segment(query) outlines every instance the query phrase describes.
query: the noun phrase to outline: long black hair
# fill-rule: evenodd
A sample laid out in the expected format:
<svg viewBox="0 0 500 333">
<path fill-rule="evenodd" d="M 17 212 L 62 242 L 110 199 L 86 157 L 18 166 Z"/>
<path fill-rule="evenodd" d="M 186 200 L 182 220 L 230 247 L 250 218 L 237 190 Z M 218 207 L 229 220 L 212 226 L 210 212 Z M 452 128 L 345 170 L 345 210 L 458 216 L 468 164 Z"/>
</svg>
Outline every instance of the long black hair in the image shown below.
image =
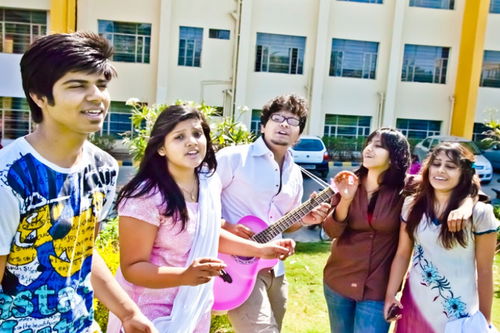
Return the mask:
<svg viewBox="0 0 500 333">
<path fill-rule="evenodd" d="M 400 190 L 404 187 L 406 173 L 410 165 L 410 146 L 405 136 L 400 132 L 395 129 L 386 127 L 378 129 L 371 133 L 365 141 L 365 148 L 375 136 L 380 136 L 381 145 L 389 152 L 389 156 L 390 164 L 388 169 L 381 175 L 382 179 L 379 179 L 379 184 L 392 188 Z M 368 169 L 362 165 L 354 173 L 360 178 L 364 178 L 368 173 Z"/>
<path fill-rule="evenodd" d="M 185 200 L 181 190 L 171 175 L 168 171 L 168 161 L 164 156 L 160 156 L 158 151 L 163 144 L 165 138 L 175 127 L 180 122 L 190 119 L 197 119 L 201 121 L 201 125 L 207 142 L 206 154 L 201 164 L 195 168 L 196 175 L 200 172 L 202 168 L 206 167 L 211 174 L 215 172 L 217 164 L 215 154 L 210 136 L 210 128 L 203 114 L 197 109 L 193 107 L 185 105 L 173 105 L 166 108 L 161 112 L 153 126 L 146 148 L 137 173 L 130 182 L 125 185 L 118 195 L 117 206 L 128 198 L 136 198 L 149 194 L 155 189 L 159 191 L 162 197 L 165 210 L 162 215 L 169 217 L 173 217 L 174 223 L 179 219 L 182 224 L 181 230 L 185 229 L 186 224 L 189 219 Z"/>
<path fill-rule="evenodd" d="M 474 164 L 475 156 L 459 143 L 448 143 L 442 143 L 435 147 L 423 163 L 421 171 L 422 177 L 420 181 L 416 186 L 415 196 L 412 207 L 407 219 L 406 229 L 411 240 L 414 240 L 414 233 L 421 221 L 424 213 L 431 220 L 438 219 L 441 225 L 439 238 L 443 246 L 448 249 L 452 248 L 456 243 L 464 247 L 467 243 L 467 238 L 464 230 L 452 233 L 448 230 L 447 218 L 450 212 L 459 207 L 459 204 L 468 196 L 475 197 L 478 193 L 480 186 L 480 182 L 478 177 L 475 173 Z M 457 186 L 452 190 L 451 195 L 446 207 L 441 216 L 436 216 L 434 209 L 435 193 L 429 179 L 429 169 L 436 158 L 442 151 L 447 155 L 447 157 L 461 169 L 461 175 Z"/>
</svg>

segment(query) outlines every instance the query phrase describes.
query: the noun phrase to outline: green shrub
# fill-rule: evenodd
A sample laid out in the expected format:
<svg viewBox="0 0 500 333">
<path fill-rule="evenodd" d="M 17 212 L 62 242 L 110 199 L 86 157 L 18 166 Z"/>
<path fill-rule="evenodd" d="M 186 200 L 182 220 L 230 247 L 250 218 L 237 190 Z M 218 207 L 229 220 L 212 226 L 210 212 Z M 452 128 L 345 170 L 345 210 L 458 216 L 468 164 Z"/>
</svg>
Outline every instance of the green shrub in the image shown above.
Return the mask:
<svg viewBox="0 0 500 333">
<path fill-rule="evenodd" d="M 211 127 L 211 137 L 216 150 L 226 146 L 249 143 L 253 141 L 255 137 L 243 124 L 233 117 L 226 117 L 219 121 L 214 121 L 213 116 L 219 114 L 217 109 L 203 103 L 199 104 L 189 101 L 176 100 L 175 105 L 187 104 L 194 107 L 201 111 L 206 117 Z M 133 131 L 124 140 L 129 147 L 134 161 L 137 162 L 142 159 L 152 127 L 159 114 L 168 106 L 163 104 L 149 106 L 132 99 L 126 103 L 132 107 L 132 118 Z"/>
<path fill-rule="evenodd" d="M 114 218 L 106 223 L 100 233 L 96 241 L 96 248 L 97 250 L 108 266 L 113 274 L 115 274 L 119 266 L 119 254 L 118 231 L 118 218 Z M 94 313 L 95 319 L 104 332 L 107 325 L 109 311 L 103 304 L 96 299 L 94 299 L 94 306 L 95 311 Z"/>
<path fill-rule="evenodd" d="M 89 135 L 89 141 L 91 142 L 98 147 L 107 152 L 110 153 L 112 152 L 113 146 L 116 139 L 114 136 L 110 135 L 101 135 L 97 133 L 96 133 Z"/>
<path fill-rule="evenodd" d="M 322 139 L 325 145 L 330 156 L 333 160 L 342 161 L 356 161 L 360 160 L 361 153 L 359 153 L 363 148 L 363 146 L 365 139 L 364 137 L 352 138 L 332 137 L 328 136 L 324 136 Z"/>
</svg>

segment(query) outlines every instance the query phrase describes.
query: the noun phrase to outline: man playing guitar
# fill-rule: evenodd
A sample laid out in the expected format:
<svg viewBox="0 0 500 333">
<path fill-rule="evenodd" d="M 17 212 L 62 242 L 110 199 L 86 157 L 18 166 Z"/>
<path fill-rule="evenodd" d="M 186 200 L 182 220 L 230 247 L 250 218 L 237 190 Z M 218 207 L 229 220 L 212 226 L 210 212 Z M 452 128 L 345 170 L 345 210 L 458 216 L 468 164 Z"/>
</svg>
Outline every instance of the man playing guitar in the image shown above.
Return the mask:
<svg viewBox="0 0 500 333">
<path fill-rule="evenodd" d="M 222 182 L 222 216 L 226 221 L 222 227 L 242 237 L 249 238 L 253 235 L 252 230 L 237 221 L 248 215 L 252 215 L 271 224 L 301 203 L 303 192 L 303 183 L 300 167 L 293 162 L 292 154 L 288 149 L 296 143 L 305 126 L 307 115 L 306 100 L 293 94 L 276 97 L 263 107 L 261 118 L 261 136 L 252 144 L 223 148 L 217 155 L 218 165 L 217 170 Z M 287 284 L 284 274 L 284 264 L 280 262 L 271 269 L 264 269 L 258 273 L 254 287 L 248 299 L 240 306 L 227 312 L 235 332 L 280 332 L 286 307 L 287 295 Z M 326 217 L 331 205 L 327 203 L 321 203 L 286 231 L 291 232 L 297 230 L 303 225 L 319 224 Z"/>
</svg>

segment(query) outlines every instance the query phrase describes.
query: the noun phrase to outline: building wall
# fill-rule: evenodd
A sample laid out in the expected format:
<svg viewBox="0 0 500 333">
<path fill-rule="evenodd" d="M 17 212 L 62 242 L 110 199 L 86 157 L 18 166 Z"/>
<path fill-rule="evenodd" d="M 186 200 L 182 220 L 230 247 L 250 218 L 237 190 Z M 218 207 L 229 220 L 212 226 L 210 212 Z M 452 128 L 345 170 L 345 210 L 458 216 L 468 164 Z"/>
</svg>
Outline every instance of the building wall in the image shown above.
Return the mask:
<svg viewBox="0 0 500 333">
<path fill-rule="evenodd" d="M 500 111 L 500 88 L 480 87 L 478 93 L 478 101 L 476 109 L 476 113 L 475 122 L 483 122 L 490 119 L 490 115 L 486 112 L 488 109 L 495 108 Z M 500 51 L 500 37 L 498 32 L 500 31 L 500 14 L 489 14 L 487 25 L 487 33 L 486 31 L 484 50 Z M 500 116 L 498 112 L 496 116 Z M 500 119 L 496 120 L 500 121 Z"/>
<path fill-rule="evenodd" d="M 201 101 L 214 106 L 226 106 L 225 114 L 229 115 L 232 101 L 236 107 L 245 105 L 252 109 L 259 109 L 273 96 L 293 92 L 315 101 L 306 133 L 322 136 L 325 114 L 370 116 L 372 129 L 382 124 L 395 126 L 398 118 L 437 120 L 442 122 L 441 133 L 448 134 L 453 104 L 465 0 L 455 0 L 455 9 L 449 10 L 409 7 L 408 0 L 385 0 L 383 4 L 373 4 L 331 0 L 264 0 L 242 1 L 240 40 L 237 44 L 238 6 L 240 1 L 230 0 L 207 1 L 203 0 L 150 0 L 143 2 L 132 0 L 79 0 L 77 11 L 77 30 L 98 31 L 98 19 L 118 21 L 148 23 L 152 25 L 150 64 L 114 62 L 120 76 L 110 84 L 111 97 L 116 101 L 124 101 L 133 96 L 147 103 L 170 103 L 178 99 Z M 303 74 L 282 74 L 255 71 L 257 32 L 306 37 Z M 329 76 L 332 38 L 379 42 L 375 80 Z M 401 68 L 405 44 L 412 44 L 450 47 L 446 84 L 401 82 Z M 203 27 L 203 44 L 200 67 L 178 66 L 179 26 Z M 0 53 L 0 71 L 5 79 L 0 81 L 0 96 L 23 97 L 18 65 L 21 55 Z M 500 110 L 500 96 L 498 88 L 479 87 L 476 122 L 483 122 L 487 116 L 482 110 L 494 107 Z M 500 14 L 489 14 L 485 45 L 485 49 L 500 51 Z M 51 0 L 0 0 L 0 7 L 7 7 L 48 10 L 50 19 Z M 230 30 L 230 40 L 213 39 L 208 36 L 210 28 Z M 251 114 L 246 112 L 241 118 L 249 126 Z"/>
<path fill-rule="evenodd" d="M 246 56 L 248 60 L 245 104 L 252 109 L 261 109 L 263 105 L 275 96 L 292 92 L 307 97 L 310 78 L 314 61 L 315 33 L 317 12 L 317 0 L 304 1 L 300 0 L 258 0 L 253 2 L 253 6 L 251 14 L 251 28 L 250 39 L 241 42 L 250 44 Z M 256 50 L 256 43 L 257 33 L 268 33 L 306 37 L 303 74 L 288 74 L 261 72 L 255 72 Z"/>
<path fill-rule="evenodd" d="M 172 13 L 174 13 L 170 18 L 169 31 L 168 76 L 167 102 L 172 102 L 177 99 L 201 101 L 214 106 L 223 106 L 225 95 L 224 91 L 231 88 L 233 62 L 233 51 L 235 39 L 235 21 L 231 14 L 236 8 L 236 2 L 232 0 L 219 0 L 216 7 L 212 1 L 196 0 L 188 1 L 176 0 L 172 2 Z M 201 56 L 201 67 L 178 66 L 179 38 L 179 26 L 203 28 L 203 42 Z M 230 40 L 226 40 L 209 38 L 209 28 L 230 30 Z"/>
<path fill-rule="evenodd" d="M 150 0 L 143 2 L 132 0 L 108 0 L 104 1 L 96 0 L 79 0 L 77 11 L 78 15 L 77 24 L 77 29 L 98 32 L 98 19 L 127 22 L 148 23 L 152 24 L 151 49 L 150 64 L 119 62 L 113 62 L 118 72 L 118 77 L 110 85 L 110 93 L 113 100 L 120 101 L 125 101 L 131 97 L 136 97 L 143 101 L 150 103 L 155 102 L 156 88 L 159 36 L 158 32 L 159 24 L 160 0 Z M 118 10 L 122 8 L 127 10 Z"/>
<path fill-rule="evenodd" d="M 337 1 L 332 1 L 328 34 L 329 35 L 327 61 L 326 71 L 322 72 L 324 76 L 323 109 L 325 114 L 337 114 L 371 116 L 375 117 L 378 111 L 379 99 L 378 92 L 384 92 L 387 81 L 388 60 L 390 48 L 394 5 L 394 0 L 387 0 L 382 4 L 372 4 Z M 379 42 L 376 73 L 375 79 L 365 79 L 329 76 L 329 72 L 332 38 Z M 322 131 L 322 125 L 310 130 L 315 132 Z"/>
<path fill-rule="evenodd" d="M 450 110 L 452 106 L 452 98 L 454 94 L 460 43 L 460 29 L 464 6 L 464 1 L 455 1 L 455 10 L 448 10 L 411 7 L 407 7 L 404 27 L 403 44 L 411 44 L 446 47 L 450 47 L 446 80 L 446 84 L 423 83 L 399 81 L 396 102 L 396 117 L 405 118 L 433 120 L 441 120 L 443 125 L 441 129 L 443 134 L 448 132 Z M 457 27 L 457 29 L 443 29 L 443 27 Z"/>
<path fill-rule="evenodd" d="M 23 54 L 0 53 L 0 77 L 3 77 L 0 81 L 0 96 L 20 97 L 24 97 L 24 92 L 22 89 L 22 85 L 21 76 L 19 70 L 19 63 Z M 20 1 L 16 0 L 0 0 L 0 7 L 18 9 L 27 9 L 44 10 L 48 11 L 50 8 L 50 0 L 24 0 Z M 50 25 L 48 23 L 48 30 L 50 29 Z M 50 13 L 48 17 L 50 23 Z"/>
</svg>

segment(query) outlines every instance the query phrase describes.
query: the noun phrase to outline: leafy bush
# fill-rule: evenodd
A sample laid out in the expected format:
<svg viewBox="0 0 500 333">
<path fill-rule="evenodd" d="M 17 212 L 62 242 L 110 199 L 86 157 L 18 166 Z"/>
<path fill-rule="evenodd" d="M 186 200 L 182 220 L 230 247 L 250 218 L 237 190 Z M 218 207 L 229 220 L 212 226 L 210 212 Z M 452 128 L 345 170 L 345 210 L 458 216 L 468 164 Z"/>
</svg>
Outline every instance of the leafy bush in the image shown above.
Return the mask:
<svg viewBox="0 0 500 333">
<path fill-rule="evenodd" d="M 485 145 L 483 148 L 487 149 L 496 144 L 500 144 L 500 122 L 498 117 L 500 110 L 494 109 L 490 109 L 485 111 L 490 114 L 490 118 L 491 120 L 484 123 L 489 129 L 481 134 L 488 136 L 480 142 Z"/>
<path fill-rule="evenodd" d="M 119 253 L 118 230 L 118 217 L 108 221 L 100 232 L 98 237 L 96 240 L 96 248 L 97 250 L 108 266 L 113 274 L 115 274 L 119 266 Z M 94 299 L 94 306 L 95 311 L 94 313 L 95 319 L 104 332 L 107 325 L 109 313 L 107 308 L 100 302 L 96 299 Z"/>
<path fill-rule="evenodd" d="M 213 120 L 213 116 L 218 114 L 218 110 L 203 103 L 199 104 L 189 101 L 176 100 L 175 105 L 179 105 L 186 104 L 194 107 L 201 111 L 206 117 L 211 127 L 211 136 L 216 150 L 231 145 L 250 143 L 256 138 L 243 124 L 239 122 L 233 117 L 226 117 L 217 122 Z M 126 103 L 132 107 L 132 118 L 133 132 L 124 141 L 129 147 L 135 163 L 142 159 L 150 134 L 153 125 L 158 116 L 168 105 L 161 104 L 150 106 L 140 103 L 136 99 L 131 99 Z"/>
<path fill-rule="evenodd" d="M 99 135 L 98 133 L 94 133 L 90 135 L 89 140 L 91 142 L 98 147 L 107 152 L 110 153 L 112 152 L 113 146 L 116 139 L 114 136 L 110 135 Z"/>
<path fill-rule="evenodd" d="M 352 138 L 346 138 L 325 136 L 322 139 L 327 149 L 330 156 L 333 160 L 342 161 L 359 161 L 361 156 L 360 151 L 362 150 L 365 139 L 364 137 Z"/>
</svg>

